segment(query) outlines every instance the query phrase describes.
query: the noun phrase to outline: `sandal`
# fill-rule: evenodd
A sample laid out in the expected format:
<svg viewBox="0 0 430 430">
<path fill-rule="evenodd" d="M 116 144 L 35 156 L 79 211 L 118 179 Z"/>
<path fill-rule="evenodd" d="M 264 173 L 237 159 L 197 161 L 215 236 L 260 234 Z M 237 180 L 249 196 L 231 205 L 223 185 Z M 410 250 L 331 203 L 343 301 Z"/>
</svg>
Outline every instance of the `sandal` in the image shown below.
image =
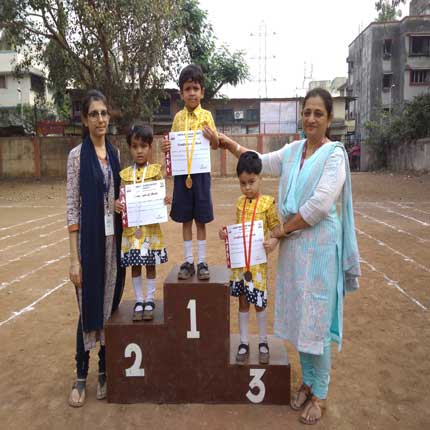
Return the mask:
<svg viewBox="0 0 430 430">
<path fill-rule="evenodd" d="M 153 301 L 149 301 L 144 303 L 143 320 L 148 321 L 153 320 L 153 315 L 155 307 L 155 303 Z M 146 309 L 146 306 L 150 306 L 151 308 L 150 310 Z"/>
<path fill-rule="evenodd" d="M 241 343 L 238 348 L 238 351 L 236 355 L 236 363 L 239 365 L 244 365 L 247 363 L 249 356 L 249 345 Z M 240 352 L 241 348 L 243 350 L 245 350 L 245 352 Z"/>
<path fill-rule="evenodd" d="M 312 395 L 311 388 L 305 384 L 302 384 L 298 391 L 294 394 L 293 398 L 290 403 L 290 407 L 294 410 L 297 411 L 303 409 L 307 402 L 311 399 Z"/>
<path fill-rule="evenodd" d="M 135 321 L 141 321 L 143 318 L 143 313 L 144 303 L 142 302 L 136 302 L 133 309 L 133 315 L 132 320 Z M 139 306 L 143 307 L 142 308 L 142 310 L 136 311 L 136 308 Z"/>
<path fill-rule="evenodd" d="M 86 396 L 85 390 L 86 386 L 86 380 L 84 379 L 77 379 L 73 385 L 69 396 L 68 403 L 70 406 L 75 407 L 81 407 L 84 405 Z"/>
<path fill-rule="evenodd" d="M 299 418 L 301 423 L 309 425 L 313 425 L 317 424 L 320 420 L 326 407 L 326 403 L 325 400 L 312 396 L 304 411 Z"/>
<path fill-rule="evenodd" d="M 99 373 L 98 380 L 96 397 L 98 400 L 102 400 L 106 398 L 107 393 L 106 378 L 106 374 L 104 373 Z"/>
</svg>

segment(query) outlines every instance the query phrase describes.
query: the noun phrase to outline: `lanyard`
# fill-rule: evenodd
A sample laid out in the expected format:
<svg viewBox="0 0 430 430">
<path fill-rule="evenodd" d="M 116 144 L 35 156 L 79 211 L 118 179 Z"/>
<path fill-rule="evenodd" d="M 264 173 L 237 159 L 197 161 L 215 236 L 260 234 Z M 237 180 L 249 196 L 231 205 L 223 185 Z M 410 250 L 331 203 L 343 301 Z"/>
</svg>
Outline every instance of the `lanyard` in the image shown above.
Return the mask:
<svg viewBox="0 0 430 430">
<path fill-rule="evenodd" d="M 109 158 L 108 154 L 106 154 L 107 166 L 107 175 L 108 179 L 106 184 L 106 180 L 105 175 L 102 167 L 102 175 L 104 191 L 104 194 L 106 202 L 106 206 L 108 209 L 109 202 L 108 204 L 109 191 L 111 183 L 111 170 Z"/>
<path fill-rule="evenodd" d="M 245 226 L 245 215 L 246 201 L 246 197 L 245 199 L 242 212 L 242 228 L 244 248 L 245 262 L 247 272 L 249 272 L 251 259 L 252 237 L 254 223 L 256 212 L 257 207 L 259 199 L 259 194 L 258 194 L 256 199 L 252 217 L 249 238 L 249 243 L 248 252 L 247 249 L 246 243 Z"/>
<path fill-rule="evenodd" d="M 195 148 L 196 133 L 199 123 L 199 117 L 197 117 L 196 122 L 196 124 L 193 130 L 193 135 L 191 147 L 191 152 L 189 148 L 188 137 L 188 122 L 190 114 L 187 109 L 186 113 L 185 124 L 186 133 L 185 136 L 186 149 L 187 167 L 187 180 L 190 181 L 191 179 L 191 171 L 193 156 Z"/>
<path fill-rule="evenodd" d="M 137 168 L 136 167 L 136 163 L 134 163 L 133 170 L 133 184 L 136 184 L 136 172 Z M 142 181 L 140 182 L 144 182 L 148 166 L 148 164 L 150 163 L 146 162 L 142 177 Z"/>
</svg>

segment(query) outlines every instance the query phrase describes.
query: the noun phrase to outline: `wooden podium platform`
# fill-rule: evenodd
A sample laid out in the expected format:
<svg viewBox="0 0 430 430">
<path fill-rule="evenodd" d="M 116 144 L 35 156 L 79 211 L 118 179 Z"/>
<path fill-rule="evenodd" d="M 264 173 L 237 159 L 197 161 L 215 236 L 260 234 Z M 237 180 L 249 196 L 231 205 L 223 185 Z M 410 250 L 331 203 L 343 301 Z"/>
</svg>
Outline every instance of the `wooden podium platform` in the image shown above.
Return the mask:
<svg viewBox="0 0 430 430">
<path fill-rule="evenodd" d="M 269 342 L 271 356 L 269 365 L 258 365 L 258 336 L 250 337 L 250 360 L 246 366 L 235 365 L 235 356 L 239 342 L 239 335 L 230 335 L 228 271 L 225 267 L 212 266 L 210 281 L 198 281 L 196 277 L 186 281 L 177 280 L 178 267 L 173 268 L 164 283 L 164 301 L 157 301 L 154 320 L 150 322 L 132 322 L 134 301 L 124 301 L 106 324 L 107 383 L 108 401 L 116 403 L 138 403 L 143 402 L 166 403 L 243 403 L 288 404 L 290 399 L 290 367 L 284 346 L 281 341 L 271 336 Z"/>
</svg>

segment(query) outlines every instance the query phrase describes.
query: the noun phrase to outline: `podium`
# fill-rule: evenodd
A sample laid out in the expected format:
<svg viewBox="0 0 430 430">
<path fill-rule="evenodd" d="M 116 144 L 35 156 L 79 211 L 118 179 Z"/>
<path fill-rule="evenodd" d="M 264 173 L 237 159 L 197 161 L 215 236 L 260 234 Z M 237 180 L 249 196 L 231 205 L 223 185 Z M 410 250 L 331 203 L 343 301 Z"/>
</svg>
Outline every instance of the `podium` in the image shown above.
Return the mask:
<svg viewBox="0 0 430 430">
<path fill-rule="evenodd" d="M 171 270 L 164 283 L 164 301 L 156 301 L 153 321 L 132 322 L 134 301 L 124 301 L 105 326 L 107 379 L 107 401 L 115 403 L 237 403 L 288 404 L 290 400 L 290 367 L 284 345 L 279 339 L 269 336 L 270 362 L 265 366 L 258 363 L 258 336 L 250 336 L 250 359 L 246 365 L 240 366 L 235 363 L 235 357 L 239 342 L 239 335 L 230 334 L 229 273 L 225 267 L 211 266 L 211 277 L 209 281 L 198 281 L 196 275 L 187 281 L 177 280 L 178 266 Z"/>
</svg>

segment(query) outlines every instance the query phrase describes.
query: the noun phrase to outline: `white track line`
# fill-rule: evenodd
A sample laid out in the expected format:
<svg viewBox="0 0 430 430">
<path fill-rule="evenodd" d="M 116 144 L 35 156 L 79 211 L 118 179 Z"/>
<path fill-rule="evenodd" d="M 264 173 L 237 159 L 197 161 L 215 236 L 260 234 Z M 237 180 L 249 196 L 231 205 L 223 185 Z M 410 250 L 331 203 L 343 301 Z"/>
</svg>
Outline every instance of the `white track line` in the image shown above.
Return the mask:
<svg viewBox="0 0 430 430">
<path fill-rule="evenodd" d="M 430 215 L 430 212 L 421 210 L 421 209 L 416 208 L 408 206 L 409 205 L 411 205 L 408 203 L 404 204 L 398 203 L 395 204 L 400 207 L 400 208 L 412 210 L 414 211 L 428 215 Z"/>
<path fill-rule="evenodd" d="M 378 270 L 372 265 L 362 258 L 360 258 L 361 263 L 365 264 L 374 272 L 381 274 L 386 281 L 388 285 L 395 287 L 395 288 L 408 298 L 414 303 L 422 309 L 424 310 L 428 310 L 428 308 L 421 303 L 416 299 L 400 287 L 398 283 L 390 278 L 384 273 Z"/>
<path fill-rule="evenodd" d="M 14 262 L 19 261 L 24 258 L 38 252 L 59 244 L 59 243 L 63 242 L 68 239 L 68 237 L 64 237 L 64 238 L 46 245 L 46 244 L 40 246 L 25 254 L 23 254 L 19 256 L 12 259 L 10 259 L 6 262 L 2 264 L 0 264 L 0 268 L 10 264 Z"/>
<path fill-rule="evenodd" d="M 413 263 L 415 265 L 421 269 L 429 273 L 430 273 L 430 268 L 427 267 L 417 262 L 412 258 L 404 254 L 388 245 L 382 241 L 378 239 L 363 231 L 356 227 L 356 231 L 360 234 L 365 236 L 377 242 L 379 246 L 385 247 L 391 251 L 395 254 L 401 256 L 404 260 L 405 261 Z"/>
<path fill-rule="evenodd" d="M 34 302 L 18 311 L 13 312 L 13 313 L 9 318 L 5 320 L 0 322 L 0 327 L 3 325 L 16 318 L 27 312 L 34 310 L 34 306 L 48 296 L 56 291 L 61 288 L 69 282 L 71 282 L 67 279 L 64 279 L 62 282 L 55 287 L 50 290 L 49 290 L 43 295 L 36 300 Z"/>
<path fill-rule="evenodd" d="M 419 243 L 423 243 L 430 242 L 430 240 L 421 238 L 403 230 L 376 218 L 365 214 L 354 208 L 354 212 L 365 218 L 385 226 L 396 231 L 396 232 L 410 236 L 417 240 Z"/>
<path fill-rule="evenodd" d="M 430 224 L 422 221 L 415 218 L 390 209 L 380 204 L 375 203 L 374 207 L 375 206 L 379 208 L 383 209 L 387 212 L 392 213 L 396 215 L 400 216 L 418 223 L 426 227 L 430 226 Z"/>
<path fill-rule="evenodd" d="M 54 224 L 56 224 L 60 222 L 66 222 L 62 219 L 40 226 L 37 226 L 27 230 L 10 235 L 7 235 L 0 238 L 0 241 L 4 240 L 18 236 L 37 230 L 43 229 Z"/>
<path fill-rule="evenodd" d="M 0 291 L 12 285 L 21 281 L 31 275 L 43 269 L 48 266 L 58 262 L 67 257 L 68 257 L 69 253 L 66 254 L 59 257 L 59 258 L 47 261 L 43 264 L 37 268 L 30 271 L 8 282 L 2 282 L 0 285 Z"/>
<path fill-rule="evenodd" d="M 2 249 L 0 249 L 0 252 L 5 252 L 12 248 L 19 246 L 21 246 L 29 242 L 30 242 L 30 240 L 26 240 L 24 241 L 17 243 L 19 244 L 14 244 Z"/>
<path fill-rule="evenodd" d="M 0 230 L 1 231 L 9 230 L 10 229 L 24 225 L 35 222 L 47 219 L 48 218 L 50 218 L 64 213 L 62 212 L 58 212 L 60 213 L 57 213 L 49 215 L 39 218 L 32 219 L 21 223 L 16 224 L 6 227 L 1 227 Z"/>
<path fill-rule="evenodd" d="M 55 230 L 48 232 L 50 233 L 43 234 L 39 234 L 40 239 L 41 238 L 44 238 L 49 236 L 60 231 L 62 231 L 66 230 L 66 226 L 63 226 Z"/>
<path fill-rule="evenodd" d="M 16 247 L 20 247 L 25 244 L 29 242 L 31 240 L 27 240 L 9 246 L 0 250 L 0 252 L 4 252 L 11 249 Z M 39 234 L 39 238 L 45 238 L 51 235 L 64 230 L 67 228 L 64 226 L 63 226 L 58 229 L 48 232 L 50 233 L 44 234 Z"/>
<path fill-rule="evenodd" d="M 1 205 L 0 203 L 0 208 L 3 209 L 12 209 L 31 208 L 54 208 L 58 209 L 58 206 L 50 205 Z"/>
</svg>

